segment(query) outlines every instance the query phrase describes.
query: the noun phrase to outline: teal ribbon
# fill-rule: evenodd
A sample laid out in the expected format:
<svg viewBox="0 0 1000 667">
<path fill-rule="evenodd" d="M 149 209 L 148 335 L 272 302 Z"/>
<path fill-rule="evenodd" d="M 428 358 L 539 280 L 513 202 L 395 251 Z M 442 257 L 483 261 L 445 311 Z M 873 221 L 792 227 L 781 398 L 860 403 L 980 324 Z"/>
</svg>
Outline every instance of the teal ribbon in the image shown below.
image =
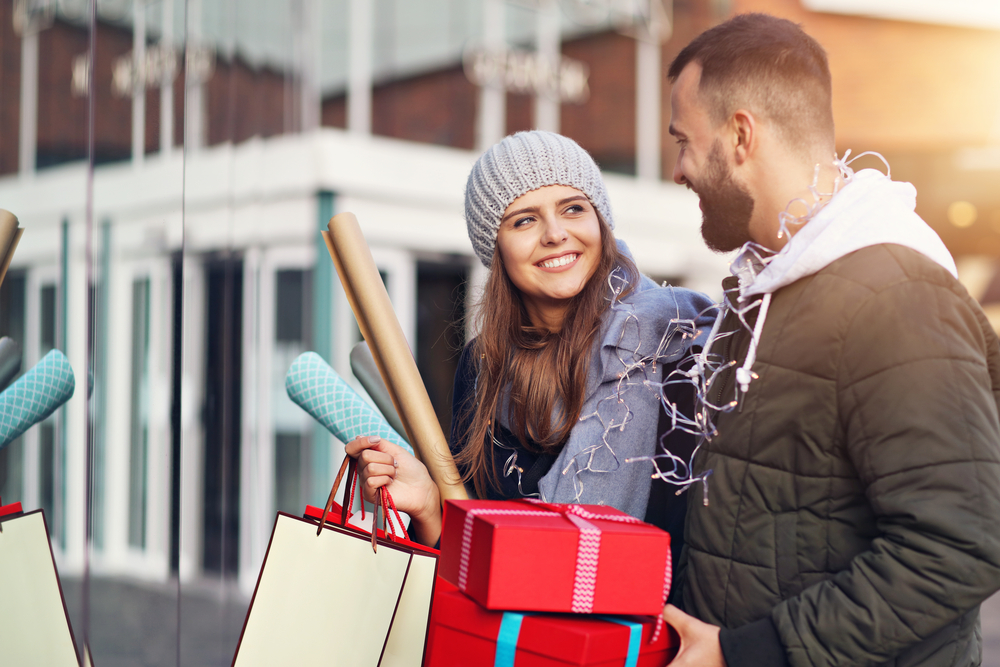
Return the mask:
<svg viewBox="0 0 1000 667">
<path fill-rule="evenodd" d="M 521 625 L 525 615 L 520 613 L 512 612 L 504 612 L 497 638 L 497 646 L 494 667 L 514 667 L 515 656 Z"/>
<path fill-rule="evenodd" d="M 495 657 L 494 667 L 514 667 L 515 655 L 521 626 L 526 614 L 514 612 L 504 612 L 497 638 L 497 647 Z M 601 620 L 623 625 L 629 628 L 629 641 L 626 659 L 624 667 L 636 667 L 640 651 L 642 631 L 642 624 L 635 622 L 609 616 L 599 616 Z"/>
<path fill-rule="evenodd" d="M 642 632 L 642 624 L 635 622 L 609 616 L 601 616 L 603 620 L 627 626 L 630 632 L 628 649 L 626 658 L 625 667 L 636 667 L 640 651 L 641 638 Z"/>
</svg>

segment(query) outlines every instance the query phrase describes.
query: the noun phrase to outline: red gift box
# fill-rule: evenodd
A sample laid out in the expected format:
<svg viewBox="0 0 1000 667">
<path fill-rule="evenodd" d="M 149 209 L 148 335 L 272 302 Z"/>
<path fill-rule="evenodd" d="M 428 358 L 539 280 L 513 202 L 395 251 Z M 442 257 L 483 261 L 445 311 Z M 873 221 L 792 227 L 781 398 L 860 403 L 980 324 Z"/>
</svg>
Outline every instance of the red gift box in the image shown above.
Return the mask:
<svg viewBox="0 0 1000 667">
<path fill-rule="evenodd" d="M 634 646 L 631 628 L 618 622 L 588 615 L 525 615 L 516 636 L 516 652 L 507 654 L 507 662 L 498 659 L 498 637 L 505 619 L 505 612 L 487 610 L 439 577 L 435 588 L 425 665 L 429 667 L 479 667 L 505 664 L 520 667 L 621 667 L 626 664 L 641 667 L 663 667 L 675 656 L 680 642 L 672 629 L 660 632 L 656 640 L 651 642 L 657 619 L 648 617 L 618 617 L 622 621 L 641 624 L 641 637 L 637 631 Z M 630 648 L 639 652 L 633 663 L 628 661 Z"/>
<path fill-rule="evenodd" d="M 615 614 L 660 615 L 670 584 L 670 534 L 610 507 L 587 505 L 563 505 L 510 501 L 469 501 L 446 502 L 438 574 L 488 609 Z"/>
</svg>

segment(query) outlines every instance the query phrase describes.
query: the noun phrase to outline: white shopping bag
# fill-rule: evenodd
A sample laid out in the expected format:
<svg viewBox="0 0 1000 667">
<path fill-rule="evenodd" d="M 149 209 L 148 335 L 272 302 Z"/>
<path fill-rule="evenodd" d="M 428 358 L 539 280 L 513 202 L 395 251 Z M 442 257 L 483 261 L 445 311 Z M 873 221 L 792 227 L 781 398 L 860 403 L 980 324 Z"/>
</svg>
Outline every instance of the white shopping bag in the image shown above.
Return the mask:
<svg viewBox="0 0 1000 667">
<path fill-rule="evenodd" d="M 437 562 L 436 552 L 430 552 L 404 540 L 379 537 L 375 551 L 370 533 L 353 526 L 326 522 L 320 530 L 318 518 L 306 519 L 279 512 L 233 662 L 234 667 L 293 665 L 297 667 L 420 667 L 422 660 Z M 345 495 L 351 490 L 354 468 L 352 464 Z"/>
<path fill-rule="evenodd" d="M 0 517 L 0 663 L 5 667 L 78 667 L 77 653 L 42 510 L 37 510 L 26 513 L 15 513 Z"/>
</svg>

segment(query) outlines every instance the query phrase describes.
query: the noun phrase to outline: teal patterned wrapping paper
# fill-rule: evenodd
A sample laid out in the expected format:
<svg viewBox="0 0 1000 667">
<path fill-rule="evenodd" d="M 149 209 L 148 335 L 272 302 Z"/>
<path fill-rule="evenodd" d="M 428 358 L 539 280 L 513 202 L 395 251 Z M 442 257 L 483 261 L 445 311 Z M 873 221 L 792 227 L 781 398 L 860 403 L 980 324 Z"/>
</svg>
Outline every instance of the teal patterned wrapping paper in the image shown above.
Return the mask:
<svg viewBox="0 0 1000 667">
<path fill-rule="evenodd" d="M 63 353 L 54 349 L 44 356 L 41 361 L 14 382 L 0 394 L 0 449 L 13 441 L 33 425 L 45 419 L 73 395 L 75 388 L 75 378 L 69 361 Z"/>
<path fill-rule="evenodd" d="M 289 398 L 313 417 L 342 442 L 347 443 L 360 436 L 379 436 L 396 444 L 413 455 L 413 450 L 404 438 L 394 430 L 378 412 L 368 403 L 315 352 L 305 352 L 295 359 L 287 372 L 285 384 Z"/>
</svg>

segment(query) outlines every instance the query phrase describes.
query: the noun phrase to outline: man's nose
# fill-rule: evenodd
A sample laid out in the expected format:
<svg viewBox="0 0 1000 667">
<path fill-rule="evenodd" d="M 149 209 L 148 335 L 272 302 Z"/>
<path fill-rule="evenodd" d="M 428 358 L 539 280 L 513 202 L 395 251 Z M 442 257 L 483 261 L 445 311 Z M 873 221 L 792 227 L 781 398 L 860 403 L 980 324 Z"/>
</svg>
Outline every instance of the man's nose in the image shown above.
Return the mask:
<svg viewBox="0 0 1000 667">
<path fill-rule="evenodd" d="M 673 180 L 676 184 L 681 185 L 686 185 L 688 182 L 681 168 L 680 163 L 679 157 L 675 162 L 673 172 Z"/>
</svg>

